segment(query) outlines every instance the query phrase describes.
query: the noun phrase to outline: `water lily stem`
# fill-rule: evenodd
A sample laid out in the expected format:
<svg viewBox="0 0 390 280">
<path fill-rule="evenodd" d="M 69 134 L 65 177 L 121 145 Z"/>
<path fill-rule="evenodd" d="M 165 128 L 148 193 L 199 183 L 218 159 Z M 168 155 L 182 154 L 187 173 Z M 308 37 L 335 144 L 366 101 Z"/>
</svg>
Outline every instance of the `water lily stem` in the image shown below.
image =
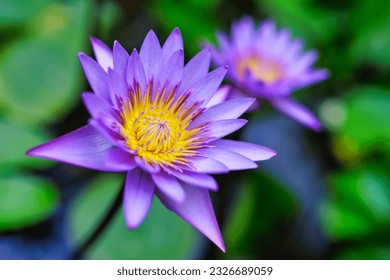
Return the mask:
<svg viewBox="0 0 390 280">
<path fill-rule="evenodd" d="M 119 208 L 121 207 L 123 198 L 124 187 L 122 187 L 113 201 L 105 216 L 103 218 L 100 223 L 86 241 L 80 245 L 72 255 L 72 259 L 82 259 L 83 257 L 90 248 L 104 231 L 113 219 Z"/>
</svg>

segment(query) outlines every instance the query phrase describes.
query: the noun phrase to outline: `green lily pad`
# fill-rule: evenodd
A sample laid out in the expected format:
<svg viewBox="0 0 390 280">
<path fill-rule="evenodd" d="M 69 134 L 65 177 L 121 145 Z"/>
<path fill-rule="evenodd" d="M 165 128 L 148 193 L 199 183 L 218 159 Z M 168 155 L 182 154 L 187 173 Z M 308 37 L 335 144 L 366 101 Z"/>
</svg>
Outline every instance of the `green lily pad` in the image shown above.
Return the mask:
<svg viewBox="0 0 390 280">
<path fill-rule="evenodd" d="M 36 0 L 32 1 L 28 0 L 2 0 L 0 3 L 0 27 L 6 27 L 21 24 L 23 24 L 32 17 L 38 12 L 42 10 L 47 4 L 53 2 L 53 0 Z"/>
<path fill-rule="evenodd" d="M 371 232 L 374 228 L 374 224 L 368 218 L 363 216 L 358 212 L 340 203 L 330 200 L 325 200 L 321 206 L 320 211 L 324 232 L 330 237 L 335 240 L 350 239 L 356 240 L 363 237 Z"/>
<path fill-rule="evenodd" d="M 37 168 L 38 167 L 46 167 L 54 163 L 53 162 L 39 158 L 27 157 L 25 154 L 27 150 L 48 140 L 49 139 L 47 135 L 37 130 L 23 127 L 0 119 L 0 133 L 1 137 L 0 154 L 0 169 L 5 170 L 3 169 L 15 168 L 16 166 L 31 167 Z"/>
<path fill-rule="evenodd" d="M 188 258 L 194 245 L 197 241 L 198 236 L 194 229 L 174 214 L 170 212 L 155 198 L 152 207 L 146 219 L 140 227 L 132 231 L 128 230 L 121 209 L 94 245 L 87 254 L 86 258 L 91 259 L 177 259 Z M 80 244 L 89 236 L 101 220 L 115 197 L 122 187 L 124 176 L 112 175 L 102 175 L 91 183 L 88 186 L 79 196 L 74 203 L 69 213 L 68 218 L 71 233 L 70 238 L 75 245 Z"/>
<path fill-rule="evenodd" d="M 52 123 L 71 109 L 79 101 L 81 81 L 85 78 L 81 72 L 81 68 L 77 58 L 77 53 L 83 50 L 87 41 L 89 1 L 72 2 L 66 6 L 62 4 L 50 5 L 26 27 L 30 35 L 20 38 L 5 46 L 0 63 L 0 98 L 5 105 L 3 109 L 6 116 L 20 123 L 31 125 Z"/>
<path fill-rule="evenodd" d="M 338 254 L 337 253 L 336 259 L 345 260 L 389 260 L 390 258 L 390 248 L 389 246 L 385 244 L 378 245 L 372 244 L 374 245 L 360 246 L 359 246 L 355 248 L 344 250 Z"/>
<path fill-rule="evenodd" d="M 322 206 L 321 211 L 324 228 L 327 233 L 336 240 L 341 239 L 356 238 L 366 236 L 390 225 L 390 180 L 386 170 L 379 166 L 366 165 L 360 168 L 349 170 L 333 175 L 330 180 L 331 190 L 330 197 L 326 200 Z"/>
<path fill-rule="evenodd" d="M 228 217 L 224 233 L 227 248 L 229 248 L 225 256 L 228 259 L 254 258 L 259 256 L 258 248 L 254 248 L 254 244 L 260 245 L 263 239 L 268 245 L 273 242 L 274 233 L 288 225 L 288 221 L 292 221 L 297 213 L 298 207 L 296 197 L 288 190 L 267 176 L 258 173 L 252 172 L 243 182 L 240 186 L 238 196 L 234 200 L 234 204 Z"/>
<path fill-rule="evenodd" d="M 337 29 L 337 19 L 335 11 L 317 7 L 311 1 L 303 0 L 295 1 L 273 0 L 257 0 L 258 5 L 270 15 L 283 27 L 287 27 L 291 29 L 295 35 L 303 36 L 308 46 L 314 46 L 319 43 L 326 43 L 331 41 L 335 36 Z M 327 28 L 323 28 L 325 24 Z"/>
<path fill-rule="evenodd" d="M 388 51 L 390 48 L 390 37 L 383 34 L 388 34 L 390 23 L 390 3 L 386 1 L 376 0 L 371 1 L 357 1 L 358 3 L 352 14 L 353 30 L 354 37 L 352 36 L 353 40 L 351 46 L 351 55 L 355 63 L 370 63 L 376 66 L 386 67 L 390 67 L 390 52 Z"/>
<path fill-rule="evenodd" d="M 57 208 L 59 201 L 59 196 L 54 186 L 49 182 L 43 179 L 23 174 L 0 174 L 0 231 L 15 230 L 20 229 L 24 227 L 33 225 L 49 217 Z"/>
<path fill-rule="evenodd" d="M 334 144 L 336 156 L 346 161 L 353 161 L 363 156 L 368 155 L 374 152 L 381 151 L 390 155 L 390 125 L 389 127 L 390 119 L 389 111 L 390 105 L 390 92 L 381 88 L 373 87 L 362 87 L 346 92 L 344 98 L 345 118 L 342 124 L 338 127 L 338 131 L 335 135 Z"/>
<path fill-rule="evenodd" d="M 166 1 L 153 1 L 154 6 L 153 11 L 154 15 L 158 18 L 163 28 L 170 33 L 174 27 L 179 27 L 183 36 L 184 42 L 188 42 L 190 43 L 185 45 L 186 53 L 194 54 L 200 50 L 200 44 L 206 40 L 215 40 L 215 33 L 217 29 L 218 18 L 212 16 L 211 12 L 219 2 L 218 0 L 208 1 L 184 1 L 178 5 L 176 1 L 172 0 Z"/>
</svg>

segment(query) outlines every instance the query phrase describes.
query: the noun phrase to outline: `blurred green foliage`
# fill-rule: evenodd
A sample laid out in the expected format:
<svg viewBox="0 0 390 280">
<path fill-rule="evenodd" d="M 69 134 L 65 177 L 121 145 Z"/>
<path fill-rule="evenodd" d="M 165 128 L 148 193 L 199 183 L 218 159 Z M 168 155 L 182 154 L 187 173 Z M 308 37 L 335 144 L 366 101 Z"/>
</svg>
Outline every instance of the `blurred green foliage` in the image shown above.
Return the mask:
<svg viewBox="0 0 390 280">
<path fill-rule="evenodd" d="M 87 259 L 182 259 L 189 258 L 191 249 L 199 236 L 191 226 L 169 211 L 157 200 L 156 198 L 146 219 L 140 227 L 132 231 L 128 230 L 122 213 L 122 209 L 118 212 L 106 231 L 100 236 L 97 242 L 86 255 Z M 72 243 L 76 246 L 81 243 L 89 236 L 99 223 L 109 208 L 114 198 L 120 190 L 124 177 L 120 175 L 102 175 L 89 184 L 89 185 L 74 202 L 68 217 L 71 233 Z"/>
<path fill-rule="evenodd" d="M 323 230 L 330 242 L 324 257 L 343 259 L 390 259 L 390 253 L 390 159 L 390 28 L 390 2 L 375 0 L 340 1 L 302 0 L 185 1 L 166 0 L 132 1 L 131 5 L 122 1 L 68 0 L 0 0 L 0 232 L 15 231 L 41 222 L 50 217 L 62 203 L 56 184 L 40 174 L 50 171 L 54 163 L 44 160 L 25 157 L 26 150 L 58 135 L 60 130 L 68 131 L 66 120 L 80 121 L 75 109 L 80 103 L 80 93 L 88 88 L 77 58 L 77 52 L 91 53 L 88 36 L 98 35 L 110 44 L 116 38 L 137 47 L 133 38 L 143 38 L 145 34 L 128 33 L 129 29 L 143 31 L 154 28 L 162 40 L 178 25 L 183 35 L 187 59 L 201 49 L 200 44 L 205 40 L 215 41 L 215 33 L 219 30 L 228 31 L 231 21 L 242 15 L 249 14 L 259 21 L 269 17 L 275 19 L 279 27 L 289 27 L 294 37 L 304 39 L 306 48 L 318 49 L 320 57 L 318 66 L 330 69 L 331 79 L 301 92 L 298 96 L 318 107 L 319 116 L 328 130 L 316 138 L 308 132 L 306 137 L 325 154 L 322 158 L 327 179 L 327 189 L 322 202 L 317 208 Z M 231 258 L 263 258 L 282 255 L 289 243 L 283 243 L 286 234 L 291 231 L 299 215 L 302 204 L 284 182 L 267 173 L 243 172 L 243 178 L 227 201 L 228 206 L 222 227 L 228 251 L 225 255 L 208 252 L 206 257 Z M 201 243 L 200 234 L 167 210 L 156 200 L 144 224 L 136 231 L 128 231 L 120 212 L 85 258 L 98 259 L 192 258 Z M 76 246 L 86 239 L 96 226 L 121 186 L 123 179 L 122 175 L 102 175 L 85 184 L 68 212 L 69 240 L 71 245 Z M 128 6 L 135 10 L 124 10 Z"/>
<path fill-rule="evenodd" d="M 274 251 L 280 250 L 283 245 L 278 243 L 281 234 L 285 234 L 290 222 L 294 220 L 298 212 L 298 202 L 295 196 L 288 190 L 279 184 L 263 174 L 256 172 L 252 172 L 239 186 L 238 194 L 235 198 L 225 229 L 224 235 L 228 248 L 227 253 L 220 256 L 227 259 L 251 259 L 266 258 L 261 252 L 266 248 L 273 248 Z"/>
<path fill-rule="evenodd" d="M 35 177 L 19 173 L 0 175 L 0 232 L 19 229 L 33 224 L 48 217 L 56 209 L 59 199 L 59 197 L 55 187 L 48 181 Z"/>
</svg>

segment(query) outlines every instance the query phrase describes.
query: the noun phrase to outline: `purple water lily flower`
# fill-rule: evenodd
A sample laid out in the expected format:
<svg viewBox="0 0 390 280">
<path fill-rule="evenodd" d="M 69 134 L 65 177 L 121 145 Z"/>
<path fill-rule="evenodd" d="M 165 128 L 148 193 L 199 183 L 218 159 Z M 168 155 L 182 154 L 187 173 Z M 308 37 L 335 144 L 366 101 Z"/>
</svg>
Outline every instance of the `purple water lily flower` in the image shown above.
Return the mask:
<svg viewBox="0 0 390 280">
<path fill-rule="evenodd" d="M 226 72 L 226 68 L 220 68 L 208 73 L 211 57 L 210 50 L 206 49 L 200 52 L 184 66 L 184 54 L 181 33 L 175 28 L 162 47 L 153 31 L 147 34 L 139 53 L 134 49 L 130 56 L 118 42 L 114 43 L 113 51 L 97 39 L 93 38 L 92 43 L 97 62 L 84 54 L 79 55 L 82 66 L 93 91 L 82 94 L 83 100 L 91 116 L 89 124 L 56 139 L 29 150 L 28 155 L 55 160 L 97 170 L 113 172 L 127 172 L 124 194 L 123 210 L 128 227 L 133 229 L 140 225 L 148 212 L 155 193 L 165 206 L 185 220 L 225 251 L 225 245 L 218 226 L 208 190 L 217 191 L 217 183 L 210 174 L 226 173 L 232 170 L 238 170 L 256 168 L 254 161 L 267 160 L 276 154 L 273 150 L 253 144 L 230 140 L 225 140 L 221 138 L 241 128 L 247 120 L 237 119 L 255 100 L 251 98 L 246 98 L 224 101 L 227 88 L 222 88 L 216 93 Z"/>
<path fill-rule="evenodd" d="M 212 48 L 213 60 L 217 66 L 229 65 L 228 78 L 242 90 L 233 94 L 236 95 L 248 94 L 270 102 L 276 108 L 292 118 L 317 131 L 321 130 L 322 126 L 316 117 L 306 108 L 292 99 L 291 95 L 293 91 L 321 81 L 328 77 L 328 71 L 323 69 L 319 70 L 311 69 L 318 56 L 315 51 L 303 52 L 303 40 L 293 40 L 288 29 L 277 30 L 274 22 L 270 20 L 265 21 L 257 28 L 252 19 L 247 16 L 232 24 L 231 36 L 230 40 L 225 33 L 218 33 L 220 49 Z"/>
</svg>

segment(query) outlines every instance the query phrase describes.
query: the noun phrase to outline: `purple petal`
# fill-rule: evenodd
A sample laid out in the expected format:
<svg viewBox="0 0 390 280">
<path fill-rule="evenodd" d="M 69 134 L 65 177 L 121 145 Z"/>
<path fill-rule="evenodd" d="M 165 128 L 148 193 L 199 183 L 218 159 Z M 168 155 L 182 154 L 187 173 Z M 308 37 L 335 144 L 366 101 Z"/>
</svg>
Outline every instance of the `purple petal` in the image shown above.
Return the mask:
<svg viewBox="0 0 390 280">
<path fill-rule="evenodd" d="M 105 113 L 111 110 L 111 105 L 105 100 L 99 96 L 93 93 L 92 93 L 87 92 L 82 94 L 82 98 L 85 105 L 89 112 L 92 117 L 98 117 L 101 113 Z"/>
<path fill-rule="evenodd" d="M 166 207 L 175 213 L 186 221 L 217 245 L 225 253 L 225 246 L 215 215 L 208 191 L 187 185 L 184 188 L 186 195 L 186 200 L 183 204 L 178 204 L 174 201 L 159 191 L 156 191 L 157 196 Z"/>
<path fill-rule="evenodd" d="M 182 171 L 184 172 L 173 172 L 173 175 L 179 179 L 180 180 L 191 185 L 211 190 L 216 191 L 218 190 L 218 186 L 216 180 L 211 176 L 207 174 L 196 173 L 187 171 Z"/>
<path fill-rule="evenodd" d="M 321 70 L 314 70 L 316 71 L 311 70 L 311 71 L 305 74 L 300 76 L 300 78 L 295 81 L 292 81 L 295 88 L 296 87 L 305 87 L 312 84 L 317 83 L 328 78 L 329 76 L 330 75 L 328 70 L 323 69 Z"/>
<path fill-rule="evenodd" d="M 137 156 L 135 156 L 135 160 L 139 167 L 145 171 L 151 173 L 158 173 L 161 169 L 159 165 L 154 164 L 146 162 L 145 160 Z"/>
<path fill-rule="evenodd" d="M 127 101 L 129 94 L 129 90 L 126 85 L 124 81 L 118 74 L 116 71 L 109 69 L 108 72 L 108 79 L 110 90 L 110 95 L 112 104 L 115 104 L 116 109 L 121 108 L 122 104 L 121 105 L 120 100 L 125 101 Z"/>
<path fill-rule="evenodd" d="M 228 53 L 230 51 L 231 45 L 228 38 L 225 33 L 221 32 L 218 32 L 216 36 L 217 36 L 217 39 L 222 51 Z"/>
<path fill-rule="evenodd" d="M 208 109 L 191 123 L 188 128 L 189 129 L 193 128 L 205 122 L 210 121 L 215 121 L 227 119 L 235 119 L 242 115 L 254 102 L 256 100 L 253 98 L 238 98 L 236 99 L 232 99 L 211 107 Z"/>
<path fill-rule="evenodd" d="M 112 147 L 107 153 L 107 160 L 111 162 L 115 162 L 117 168 L 121 168 L 125 171 L 129 171 L 137 167 L 138 166 L 136 162 L 135 161 L 134 156 L 126 152 L 122 149 L 117 147 Z"/>
<path fill-rule="evenodd" d="M 267 42 L 274 41 L 277 35 L 277 31 L 276 27 L 275 22 L 269 19 L 263 21 L 259 29 L 258 30 L 258 38 L 262 40 Z"/>
<path fill-rule="evenodd" d="M 235 119 L 231 120 L 220 120 L 211 122 L 204 128 L 208 130 L 202 134 L 202 136 L 209 137 L 213 140 L 215 140 L 219 138 L 221 138 L 239 129 L 244 126 L 247 122 L 247 120 L 241 119 Z"/>
<path fill-rule="evenodd" d="M 107 78 L 107 74 L 99 64 L 91 58 L 80 52 L 79 58 L 83 68 L 85 74 L 94 93 L 100 96 L 106 100 L 109 100 L 109 91 Z"/>
<path fill-rule="evenodd" d="M 241 170 L 257 168 L 257 164 L 255 163 L 251 160 L 239 154 L 225 150 L 216 148 L 205 148 L 203 149 L 199 149 L 199 151 L 203 155 L 207 156 L 222 163 L 230 170 Z"/>
<path fill-rule="evenodd" d="M 221 103 L 227 99 L 229 93 L 231 88 L 230 87 L 225 85 L 226 86 L 221 86 L 215 93 L 211 99 L 209 101 L 206 106 L 206 108 L 208 108 Z"/>
<path fill-rule="evenodd" d="M 188 102 L 193 102 L 203 100 L 206 105 L 215 93 L 219 87 L 227 71 L 227 67 L 221 67 L 214 70 L 196 82 L 193 86 L 193 90 L 189 98 L 188 97 Z"/>
<path fill-rule="evenodd" d="M 175 28 L 166 40 L 162 48 L 163 64 L 164 65 L 174 53 L 178 50 L 183 49 L 183 43 L 181 34 L 179 29 Z"/>
<path fill-rule="evenodd" d="M 137 50 L 134 49 L 130 57 L 128 62 L 127 73 L 127 81 L 128 85 L 134 89 L 135 83 L 139 85 L 142 91 L 146 90 L 147 84 L 146 77 L 143 65 L 139 56 Z"/>
<path fill-rule="evenodd" d="M 142 223 L 146 216 L 150 208 L 153 199 L 154 191 L 155 187 L 150 175 L 141 171 L 137 168 L 127 173 L 126 181 L 125 185 L 123 205 L 123 209 L 126 222 L 129 229 L 134 229 Z"/>
<path fill-rule="evenodd" d="M 93 50 L 97 61 L 103 69 L 107 72 L 108 68 L 112 68 L 113 66 L 113 54 L 110 48 L 100 40 L 94 37 L 89 38 L 91 41 Z"/>
<path fill-rule="evenodd" d="M 183 75 L 183 77 L 181 87 L 182 90 L 187 90 L 193 86 L 196 82 L 202 78 L 207 75 L 210 65 L 211 54 L 209 49 L 205 49 L 201 51 L 196 55 L 188 62 L 184 68 Z"/>
<path fill-rule="evenodd" d="M 201 157 L 195 157 L 191 159 L 191 164 L 194 169 L 191 169 L 190 171 L 202 173 L 219 174 L 227 173 L 230 171 L 229 170 L 225 165 L 218 161 L 211 158 Z"/>
<path fill-rule="evenodd" d="M 218 148 L 230 151 L 241 155 L 253 161 L 258 161 L 267 160 L 273 157 L 278 153 L 269 148 L 254 144 L 240 141 L 231 140 L 223 139 L 219 139 L 209 144 L 214 145 Z"/>
<path fill-rule="evenodd" d="M 167 82 L 169 85 L 169 89 L 168 87 L 167 92 L 170 92 L 174 86 L 175 86 L 181 81 L 183 73 L 184 61 L 184 51 L 182 50 L 178 50 L 171 56 L 166 64 L 162 67 L 161 72 L 159 76 L 160 77 L 159 79 L 161 83 L 161 86 L 164 86 Z"/>
<path fill-rule="evenodd" d="M 232 39 L 236 46 L 239 51 L 243 51 L 252 43 L 255 36 L 254 23 L 251 17 L 247 16 L 242 18 L 237 22 L 232 25 Z"/>
<path fill-rule="evenodd" d="M 317 52 L 313 51 L 308 51 L 310 52 L 306 52 L 304 56 L 298 61 L 295 62 L 291 68 L 287 71 L 286 76 L 292 76 L 298 75 L 306 69 L 308 68 L 317 60 L 318 56 Z"/>
<path fill-rule="evenodd" d="M 107 116 L 107 114 L 102 114 L 97 117 L 90 119 L 89 124 L 95 128 L 99 133 L 105 137 L 107 141 L 108 141 L 113 145 L 117 145 L 119 141 L 123 139 L 119 132 L 114 130 L 109 126 L 110 120 L 106 120 L 111 116 Z"/>
<path fill-rule="evenodd" d="M 129 57 L 129 55 L 125 49 L 116 41 L 114 42 L 113 55 L 113 69 L 118 73 L 119 73 L 121 78 L 126 78 L 126 75 L 125 75 Z"/>
<path fill-rule="evenodd" d="M 152 177 L 158 189 L 168 197 L 177 203 L 183 203 L 185 200 L 185 193 L 182 186 L 179 182 L 174 176 L 170 175 L 163 171 L 161 172 L 152 174 Z"/>
<path fill-rule="evenodd" d="M 50 159 L 87 168 L 103 171 L 122 172 L 132 168 L 132 161 L 127 166 L 126 162 L 122 162 L 123 158 L 116 158 L 112 156 L 112 152 L 117 153 L 112 150 L 112 144 L 105 139 L 92 125 L 87 125 L 51 141 L 43 144 L 32 149 L 27 152 L 27 155 L 32 156 Z"/>
<path fill-rule="evenodd" d="M 277 99 L 272 102 L 274 107 L 285 114 L 293 119 L 314 130 L 318 132 L 322 130 L 323 128 L 320 122 L 315 115 L 302 105 L 290 99 Z"/>
<path fill-rule="evenodd" d="M 244 98 L 248 96 L 248 94 L 247 94 L 235 89 L 231 89 L 229 93 L 229 99 Z M 256 101 L 248 108 L 246 112 L 252 112 L 256 110 L 260 107 L 260 102 L 257 98 Z"/>
<path fill-rule="evenodd" d="M 284 53 L 287 48 L 288 51 L 291 38 L 291 34 L 290 30 L 286 29 L 282 29 L 277 36 L 274 47 L 271 49 L 272 51 L 275 55 L 280 54 L 284 54 Z"/>
<path fill-rule="evenodd" d="M 151 80 L 159 71 L 161 67 L 162 59 L 162 52 L 160 44 L 158 39 L 155 33 L 151 29 L 145 38 L 140 50 L 140 56 L 144 69 L 147 81 Z"/>
</svg>

